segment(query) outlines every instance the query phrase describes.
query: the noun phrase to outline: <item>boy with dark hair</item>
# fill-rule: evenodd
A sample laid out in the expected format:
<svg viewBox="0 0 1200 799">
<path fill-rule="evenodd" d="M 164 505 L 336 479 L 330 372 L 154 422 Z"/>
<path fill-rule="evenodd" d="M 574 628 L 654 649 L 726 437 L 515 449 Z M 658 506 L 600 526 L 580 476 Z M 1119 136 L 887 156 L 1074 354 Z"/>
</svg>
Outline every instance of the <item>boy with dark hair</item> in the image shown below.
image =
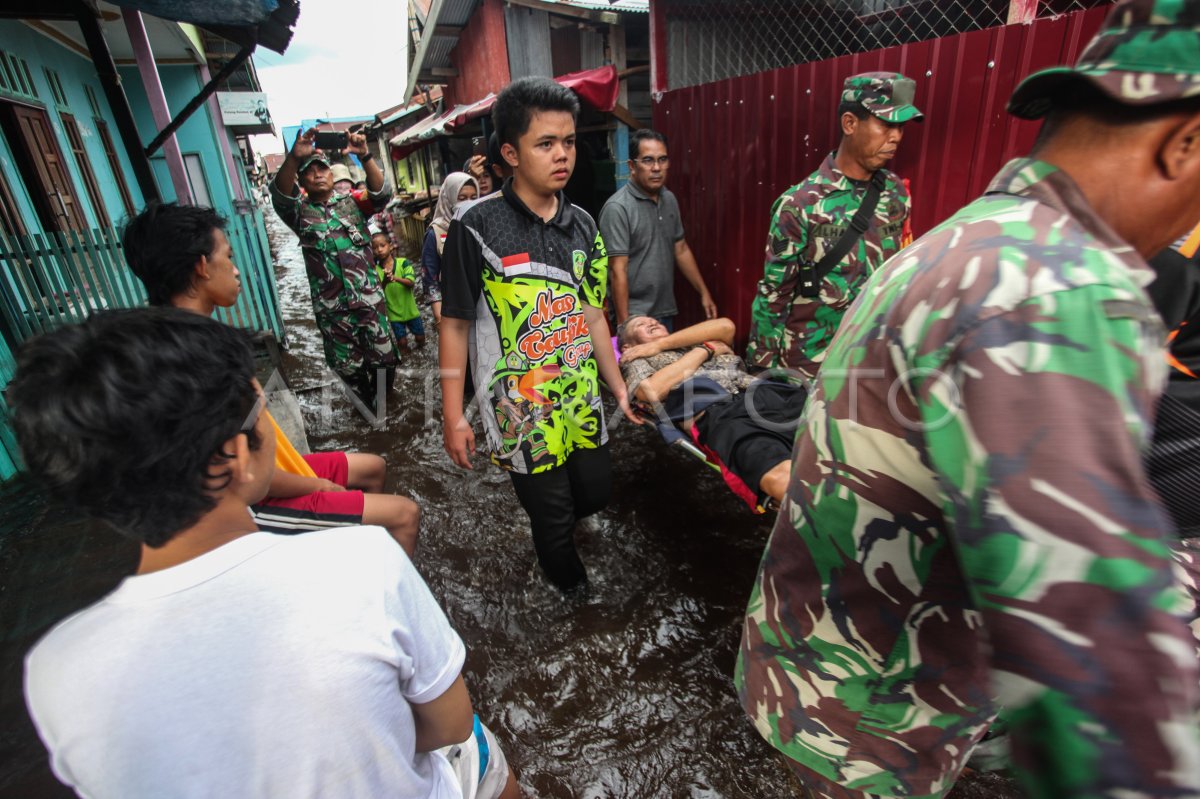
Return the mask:
<svg viewBox="0 0 1200 799">
<path fill-rule="evenodd" d="M 504 160 L 514 169 L 501 191 L 475 203 L 451 223 L 443 256 L 443 321 L 440 333 L 445 448 L 455 463 L 469 469 L 476 440 L 462 409 L 468 354 L 491 459 L 510 473 L 517 495 L 529 515 L 539 564 L 552 582 L 564 591 L 586 582 L 586 572 L 574 546 L 575 521 L 603 509 L 610 495 L 611 471 L 598 378 L 603 376 L 627 417 L 637 423 L 615 360 L 603 308 L 607 284 L 607 259 L 594 220 L 561 193 L 574 168 L 577 100 L 570 90 L 547 78 L 525 78 L 508 85 L 498 97 L 492 115 Z"/>
<path fill-rule="evenodd" d="M 515 796 L 517 789 L 495 740 L 474 718 L 461 672 L 465 647 L 403 552 L 380 528 L 362 527 L 287 538 L 257 531 L 248 507 L 267 491 L 274 467 L 274 440 L 246 334 L 200 315 L 169 307 L 105 312 L 31 341 L 23 347 L 9 392 L 16 434 L 30 472 L 66 500 L 142 544 L 139 570 L 104 599 L 63 621 L 42 638 L 27 657 L 25 690 L 31 717 L 48 749 L 55 774 L 82 795 L 98 797 L 161 796 L 303 796 L 376 797 Z"/>
<path fill-rule="evenodd" d="M 414 553 L 419 527 L 419 508 L 411 499 L 383 493 L 386 477 L 386 462 L 380 456 L 364 453 L 326 452 L 300 455 L 268 412 L 265 416 L 275 435 L 276 470 L 265 498 L 253 508 L 259 527 L 281 534 L 362 524 L 384 525 L 410 555 Z M 153 203 L 127 223 L 121 239 L 129 267 L 143 283 L 152 304 L 187 309 L 208 318 L 216 307 L 229 307 L 236 302 L 241 286 L 231 246 L 223 230 L 224 220 L 209 207 Z"/>
<path fill-rule="evenodd" d="M 127 263 L 146 289 L 149 304 L 159 306 L 173 305 L 175 299 L 195 293 L 197 278 L 210 282 L 214 277 L 206 268 L 199 272 L 197 267 L 227 240 L 224 233 L 226 222 L 212 207 L 151 203 L 139 214 L 128 221 L 122 233 L 122 245 Z M 219 275 L 218 285 L 205 287 L 213 294 L 214 306 L 227 307 L 235 303 L 240 290 L 237 270 Z"/>
<path fill-rule="evenodd" d="M 393 245 L 387 233 L 380 230 L 372 234 L 371 245 L 380 282 L 384 289 L 387 317 L 398 346 L 407 349 L 408 331 L 412 330 L 417 348 L 423 347 L 425 343 L 425 331 L 413 292 L 415 277 L 413 264 L 409 259 L 395 254 Z"/>
</svg>

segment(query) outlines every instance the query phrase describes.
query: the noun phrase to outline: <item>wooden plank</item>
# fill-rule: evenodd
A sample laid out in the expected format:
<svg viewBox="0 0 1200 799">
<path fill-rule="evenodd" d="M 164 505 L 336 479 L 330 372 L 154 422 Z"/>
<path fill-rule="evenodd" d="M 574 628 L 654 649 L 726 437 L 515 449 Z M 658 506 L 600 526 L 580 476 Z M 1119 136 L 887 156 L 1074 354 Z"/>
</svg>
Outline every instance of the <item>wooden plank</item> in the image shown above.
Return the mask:
<svg viewBox="0 0 1200 799">
<path fill-rule="evenodd" d="M 276 338 L 282 346 L 287 347 L 286 331 L 281 314 L 280 305 L 269 241 L 267 236 L 264 219 L 264 215 L 261 209 L 256 208 L 253 212 L 252 219 L 252 228 L 259 240 L 259 247 L 258 251 L 263 257 L 265 265 L 265 277 L 271 303 L 270 316 L 270 324 Z"/>
<path fill-rule="evenodd" d="M 245 270 L 252 279 L 243 281 L 243 289 L 242 294 L 246 296 L 249 306 L 253 311 L 253 329 L 257 331 L 270 330 L 268 310 L 264 304 L 264 295 L 260 293 L 265 279 L 270 280 L 270 275 L 264 275 L 264 267 L 255 248 L 257 240 L 247 228 L 250 217 L 246 215 L 238 215 L 235 220 L 237 237 L 241 245 L 240 255 L 247 265 Z"/>
<path fill-rule="evenodd" d="M 92 266 L 83 247 L 78 231 L 73 230 L 56 235 L 61 239 L 60 254 L 63 263 L 69 265 L 81 281 L 78 285 L 78 296 L 86 297 L 82 309 L 84 319 L 96 310 L 117 305 L 114 292 L 102 270 L 98 273 Z"/>
<path fill-rule="evenodd" d="M 103 249 L 112 265 L 112 273 L 118 276 L 128 288 L 132 301 L 131 308 L 146 304 L 148 300 L 148 295 L 145 287 L 129 267 L 123 253 L 123 247 L 117 236 L 115 231 L 109 230 L 97 231 L 104 244 Z"/>
<path fill-rule="evenodd" d="M 651 127 L 650 126 L 636 119 L 627 108 L 617 103 L 610 113 L 617 119 L 634 130 Z"/>
<path fill-rule="evenodd" d="M 48 302 L 43 292 L 43 282 L 37 278 L 43 270 L 41 262 L 44 250 L 38 235 L 17 236 L 19 248 L 26 254 L 28 260 L 18 260 L 17 262 L 31 310 L 30 324 L 38 335 L 54 328 L 54 322 L 59 315 L 56 308 L 52 308 L 53 302 Z"/>
<path fill-rule="evenodd" d="M 19 449 L 14 435 L 8 423 L 8 413 L 6 405 L 0 395 L 0 481 L 8 480 L 22 470 L 22 464 L 20 460 Z"/>
<path fill-rule="evenodd" d="M 143 304 L 145 300 L 144 290 L 140 295 L 131 284 L 136 278 L 122 260 L 116 256 L 112 242 L 106 236 L 109 229 L 97 228 L 87 233 L 96 268 L 105 270 L 116 288 L 121 307 L 136 307 Z"/>
<path fill-rule="evenodd" d="M 61 282 L 67 285 L 60 291 L 62 305 L 70 312 L 72 321 L 79 322 L 87 318 L 89 311 L 84 288 L 86 277 L 77 267 L 74 261 L 65 252 L 72 246 L 65 242 L 63 234 L 56 232 L 48 235 L 56 236 L 54 260 L 58 275 L 66 277 Z"/>
<path fill-rule="evenodd" d="M 530 76 L 553 77 L 552 50 L 548 14 L 543 10 L 535 10 L 510 4 L 504 11 L 506 37 L 511 80 Z"/>
<path fill-rule="evenodd" d="M 3 300 L 0 304 L 0 309 L 8 323 L 10 329 L 22 340 L 36 334 L 19 301 L 24 295 L 24 286 L 21 280 L 16 279 L 19 275 L 18 266 L 15 262 L 19 260 L 23 262 L 25 257 L 20 251 L 16 242 L 5 234 L 3 227 L 0 227 L 0 263 L 9 262 L 11 266 L 7 273 L 14 279 L 4 278 Z"/>
<path fill-rule="evenodd" d="M 46 234 L 47 244 L 46 270 L 48 281 L 54 285 L 54 294 L 51 299 L 55 309 L 61 314 L 62 323 L 76 323 L 88 318 L 88 307 L 85 303 L 83 290 L 78 281 L 79 270 L 71 257 L 75 245 L 66 239 L 68 234 L 56 231 Z"/>
<path fill-rule="evenodd" d="M 102 294 L 96 285 L 96 273 L 102 273 L 107 275 L 89 238 L 90 228 L 71 232 L 69 248 L 74 257 L 66 262 L 71 265 L 78 264 L 78 268 L 72 278 L 83 282 L 76 282 L 77 291 L 75 296 L 83 298 L 84 308 L 87 316 L 101 306 L 100 300 L 104 300 L 110 307 L 115 303 L 121 305 L 118 287 L 108 280 L 107 290 Z M 85 290 L 84 284 L 90 286 Z"/>
<path fill-rule="evenodd" d="M 4 340 L 0 338 L 0 480 L 7 480 L 20 471 L 22 467 L 19 450 L 11 425 L 9 410 L 3 394 L 15 372 L 15 357 Z"/>
<path fill-rule="evenodd" d="M 76 289 L 72 292 L 81 307 L 82 319 L 99 309 L 121 304 L 114 288 L 106 281 L 102 284 L 96 275 L 106 273 L 96 261 L 94 252 L 88 247 L 86 239 L 87 230 L 70 232 L 62 237 L 70 242 L 64 242 L 69 253 L 63 262 L 73 270 L 73 278 L 76 282 Z"/>
</svg>

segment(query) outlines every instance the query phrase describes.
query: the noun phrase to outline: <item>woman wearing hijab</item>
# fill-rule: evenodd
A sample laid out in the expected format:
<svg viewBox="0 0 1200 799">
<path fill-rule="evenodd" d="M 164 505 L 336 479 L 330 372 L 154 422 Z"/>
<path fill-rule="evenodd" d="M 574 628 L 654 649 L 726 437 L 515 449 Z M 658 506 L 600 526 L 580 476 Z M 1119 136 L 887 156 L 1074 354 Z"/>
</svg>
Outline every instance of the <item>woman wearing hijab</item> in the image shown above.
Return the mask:
<svg viewBox="0 0 1200 799">
<path fill-rule="evenodd" d="M 464 172 L 453 172 L 443 181 L 434 215 L 423 244 L 421 262 L 426 302 L 432 306 L 435 324 L 441 322 L 441 255 L 455 210 L 461 203 L 476 199 L 479 195 L 479 187 L 474 177 Z"/>
</svg>

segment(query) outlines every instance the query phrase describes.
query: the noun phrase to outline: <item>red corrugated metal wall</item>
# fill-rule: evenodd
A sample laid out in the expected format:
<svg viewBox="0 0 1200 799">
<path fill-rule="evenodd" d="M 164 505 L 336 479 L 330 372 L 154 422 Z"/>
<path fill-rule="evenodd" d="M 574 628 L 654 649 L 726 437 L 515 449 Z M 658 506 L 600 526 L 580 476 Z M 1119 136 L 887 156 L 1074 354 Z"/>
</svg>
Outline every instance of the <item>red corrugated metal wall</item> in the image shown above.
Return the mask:
<svg viewBox="0 0 1200 799">
<path fill-rule="evenodd" d="M 740 343 L 744 343 L 755 286 L 761 275 L 770 207 L 779 194 L 811 173 L 837 144 L 836 109 L 843 79 L 850 74 L 880 70 L 898 71 L 918 81 L 917 105 L 927 115 L 924 123 L 910 123 L 892 169 L 912 182 L 914 233 L 920 235 L 980 194 L 1004 162 L 1029 150 L 1039 126 L 1007 116 L 1005 105 L 1019 78 L 1046 66 L 1072 62 L 1103 21 L 1107 7 L 1050 19 L 989 29 L 862 54 L 851 55 L 669 92 L 654 106 L 654 125 L 669 138 L 671 161 L 669 185 L 679 199 L 688 240 L 720 311 L 737 322 Z M 680 279 L 676 291 L 683 323 L 702 318 L 694 292 Z"/>
<path fill-rule="evenodd" d="M 467 104 L 481 99 L 491 92 L 497 92 L 511 81 L 508 59 L 503 4 L 500 0 L 484 0 L 471 16 L 450 56 L 451 63 L 459 70 L 459 76 L 449 81 L 445 89 L 446 107 L 451 108 L 456 104 Z"/>
</svg>

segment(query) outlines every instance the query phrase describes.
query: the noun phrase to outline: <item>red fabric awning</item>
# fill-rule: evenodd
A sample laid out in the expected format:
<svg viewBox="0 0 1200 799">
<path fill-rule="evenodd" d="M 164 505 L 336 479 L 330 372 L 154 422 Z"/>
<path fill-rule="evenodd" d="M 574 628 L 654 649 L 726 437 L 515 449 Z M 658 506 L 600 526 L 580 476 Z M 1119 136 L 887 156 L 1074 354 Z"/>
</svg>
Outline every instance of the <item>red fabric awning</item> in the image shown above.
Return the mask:
<svg viewBox="0 0 1200 799">
<path fill-rule="evenodd" d="M 619 94 L 619 82 L 616 66 L 608 65 L 598 68 L 569 74 L 555 78 L 556 81 L 575 91 L 583 102 L 600 112 L 611 112 L 616 105 Z"/>
<path fill-rule="evenodd" d="M 447 135 L 475 120 L 490 113 L 495 101 L 495 94 L 491 94 L 472 103 L 458 105 L 443 114 L 423 120 L 395 136 L 390 141 L 394 157 L 401 158 L 419 147 L 425 142 L 441 135 Z M 619 82 L 616 66 L 608 65 L 602 67 L 555 77 L 556 81 L 573 90 L 583 103 L 601 112 L 611 112 L 615 105 L 619 94 Z"/>
</svg>

